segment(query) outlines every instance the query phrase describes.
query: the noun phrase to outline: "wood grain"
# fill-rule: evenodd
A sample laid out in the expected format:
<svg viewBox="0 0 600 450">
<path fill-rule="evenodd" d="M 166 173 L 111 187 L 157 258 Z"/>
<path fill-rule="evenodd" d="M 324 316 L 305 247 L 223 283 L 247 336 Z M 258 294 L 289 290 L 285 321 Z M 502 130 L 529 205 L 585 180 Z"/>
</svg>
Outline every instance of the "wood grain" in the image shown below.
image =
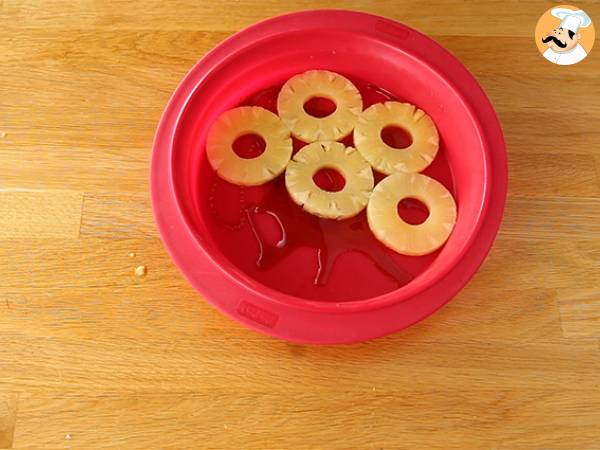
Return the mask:
<svg viewBox="0 0 600 450">
<path fill-rule="evenodd" d="M 593 289 L 589 290 L 583 290 L 567 291 L 562 294 L 559 305 L 563 335 L 569 338 L 600 338 L 600 293 L 596 290 Z"/>
<path fill-rule="evenodd" d="M 83 193 L 67 191 L 22 191 L 0 190 L 0 228 L 2 232 L 2 237 L 7 238 L 19 237 L 24 238 L 77 238 L 81 220 Z"/>
<path fill-rule="evenodd" d="M 562 197 L 529 197 L 511 196 L 507 205 L 507 212 L 500 232 L 501 236 L 510 236 L 516 238 L 523 237 L 528 240 L 547 240 L 556 241 L 577 239 L 600 239 L 600 198 Z"/>
<path fill-rule="evenodd" d="M 95 2 L 0 0 L 0 397 L 0 448 L 28 449 L 93 448 L 404 449 L 598 449 L 600 441 L 600 135 L 600 51 L 597 47 L 583 63 L 569 67 L 550 66 L 538 53 L 532 35 L 538 17 L 550 4 L 493 0 L 483 2 L 399 1 L 240 0 L 159 2 L 114 0 Z M 148 194 L 148 166 L 155 127 L 173 89 L 195 62 L 213 46 L 244 26 L 276 14 L 317 7 L 341 7 L 373 12 L 392 18 L 424 31 L 457 56 L 480 82 L 499 114 L 508 148 L 510 171 L 509 198 L 499 237 L 482 268 L 452 302 L 424 321 L 400 333 L 368 343 L 338 347 L 300 346 L 261 336 L 222 316 L 187 284 L 167 254 L 155 230 Z M 598 21 L 600 8 L 596 1 L 577 4 Z M 140 264 L 148 268 L 144 278 L 134 274 Z"/>
<path fill-rule="evenodd" d="M 579 402 L 573 400 L 586 392 L 574 390 L 560 391 L 548 389 L 536 394 L 526 390 L 488 390 L 476 396 L 459 389 L 439 389 L 417 390 L 418 398 L 414 400 L 380 393 L 376 388 L 340 396 L 323 396 L 308 392 L 294 393 L 284 396 L 278 393 L 251 394 L 241 397 L 235 392 L 218 392 L 164 396 L 110 396 L 96 397 L 68 396 L 58 397 L 38 396 L 22 399 L 20 409 L 24 424 L 16 431 L 15 446 L 23 449 L 31 439 L 47 448 L 109 448 L 113 445 L 128 447 L 143 442 L 158 448 L 187 448 L 191 442 L 181 431 L 182 427 L 202 439 L 202 448 L 221 448 L 226 441 L 233 448 L 259 449 L 295 447 L 299 441 L 306 448 L 350 449 L 415 448 L 427 443 L 427 448 L 444 449 L 450 447 L 473 448 L 510 448 L 501 442 L 510 442 L 517 447 L 566 449 L 588 448 L 589 438 L 596 435 L 596 424 L 593 409 L 600 406 L 598 395 Z M 560 429 L 570 428 L 575 436 L 568 442 L 560 441 Z M 51 429 L 44 425 L 54 420 L 64 426 Z M 464 412 L 473 409 L 481 411 L 476 417 Z M 411 414 L 418 408 L 428 414 Z M 90 432 L 90 424 L 97 424 L 95 432 Z M 272 428 L 277 428 L 280 433 L 272 434 Z M 393 414 L 397 411 L 409 411 L 403 414 Z"/>
<path fill-rule="evenodd" d="M 376 2 L 332 0 L 325 4 L 318 0 L 293 0 L 284 4 L 276 0 L 264 0 L 259 3 L 251 0 L 233 0 L 197 3 L 179 2 L 176 8 L 160 2 L 152 2 L 120 0 L 95 4 L 93 9 L 84 4 L 74 4 L 66 0 L 54 0 L 42 9 L 34 0 L 4 0 L 3 5 L 6 12 L 5 19 L 0 23 L 10 29 L 18 25 L 25 28 L 85 28 L 110 30 L 131 29 L 139 30 L 152 29 L 175 30 L 200 29 L 235 31 L 256 21 L 287 12 L 317 8 L 341 8 L 372 12 L 404 22 L 427 33 L 438 34 L 452 34 L 476 36 L 505 35 L 529 36 L 531 30 L 525 30 L 504 2 L 497 0 L 481 3 L 453 3 L 450 9 L 444 0 L 420 0 L 404 4 L 393 0 L 381 0 Z M 533 2 L 526 2 L 518 8 L 525 20 L 536 21 L 541 13 L 539 5 Z M 481 20 L 489 17 L 490 10 L 495 12 L 493 20 Z M 224 19 L 223 11 L 232 12 Z"/>
<path fill-rule="evenodd" d="M 590 163 L 590 155 L 528 153 L 526 154 L 510 154 L 509 159 L 509 167 L 511 176 L 509 189 L 511 194 L 518 196 L 534 196 L 539 197 L 556 196 L 567 197 L 571 196 L 584 197 L 600 197 L 600 187 L 595 165 Z"/>
<path fill-rule="evenodd" d="M 107 238 L 142 237 L 157 237 L 157 232 L 151 210 L 149 194 L 132 194 L 125 196 L 114 193 L 91 193 L 85 195 L 82 214 L 81 235 Z"/>
<path fill-rule="evenodd" d="M 71 288 L 80 287 L 126 286 L 138 282 L 157 285 L 164 283 L 172 283 L 181 279 L 158 238 L 150 239 L 109 239 L 56 239 L 49 241 L 42 241 L 34 239 L 21 239 L 9 245 L 0 246 L 0 261 L 11 261 L 3 269 L 3 279 L 0 285 L 0 292 L 5 289 L 13 289 L 26 290 L 67 287 Z M 141 280 L 134 277 L 134 268 L 140 264 L 148 265 L 148 275 Z M 131 252 L 136 253 L 138 258 L 128 257 Z M 23 278 L 22 274 L 27 274 L 27 278 Z"/>
<path fill-rule="evenodd" d="M 516 238 L 501 236 L 497 239 L 494 249 L 484 264 L 485 270 L 478 273 L 470 283 L 480 288 L 506 288 L 507 284 L 523 288 L 580 289 L 598 289 L 598 278 L 591 275 L 597 272 L 600 258 L 600 240 L 574 240 L 570 239 L 536 240 L 520 236 Z"/>
<path fill-rule="evenodd" d="M 2 394 L 0 391 L 0 448 L 12 448 L 14 435 L 18 401 L 18 395 L 14 394 Z"/>
</svg>

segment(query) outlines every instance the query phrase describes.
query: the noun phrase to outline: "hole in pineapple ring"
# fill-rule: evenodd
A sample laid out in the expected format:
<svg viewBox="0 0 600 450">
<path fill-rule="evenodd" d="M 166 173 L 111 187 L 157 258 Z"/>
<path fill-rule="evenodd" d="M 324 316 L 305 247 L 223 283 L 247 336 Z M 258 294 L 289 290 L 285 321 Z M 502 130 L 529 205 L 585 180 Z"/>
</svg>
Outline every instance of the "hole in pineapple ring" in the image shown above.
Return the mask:
<svg viewBox="0 0 600 450">
<path fill-rule="evenodd" d="M 343 189 L 346 183 L 344 176 L 337 170 L 333 168 L 324 167 L 318 170 L 313 176 L 313 180 L 318 187 L 323 190 L 329 192 L 337 192 Z"/>
<path fill-rule="evenodd" d="M 393 125 L 385 126 L 381 131 L 380 136 L 384 143 L 391 147 L 395 149 L 404 149 L 409 147 L 413 142 L 411 134 L 408 131 L 401 127 Z"/>
<path fill-rule="evenodd" d="M 318 118 L 323 118 L 328 116 L 332 114 L 336 111 L 337 107 L 336 103 L 332 100 L 328 98 L 324 97 L 317 96 L 313 96 L 304 103 L 303 107 L 305 112 L 311 116 Z"/>
<path fill-rule="evenodd" d="M 429 216 L 429 208 L 421 201 L 412 197 L 408 197 L 400 200 L 397 205 L 397 210 L 398 214 L 403 221 L 411 225 L 418 225 L 423 223 Z"/>
<path fill-rule="evenodd" d="M 252 159 L 257 157 L 264 153 L 266 146 L 266 142 L 260 135 L 253 133 L 245 133 L 235 139 L 232 145 L 232 148 L 235 154 L 244 159 Z"/>
</svg>

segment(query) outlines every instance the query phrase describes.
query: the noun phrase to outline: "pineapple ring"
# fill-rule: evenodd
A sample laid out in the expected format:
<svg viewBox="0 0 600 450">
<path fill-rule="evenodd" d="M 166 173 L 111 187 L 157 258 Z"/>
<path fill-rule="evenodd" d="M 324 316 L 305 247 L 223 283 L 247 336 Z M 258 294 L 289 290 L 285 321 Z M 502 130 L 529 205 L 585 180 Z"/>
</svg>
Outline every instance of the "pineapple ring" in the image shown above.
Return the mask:
<svg viewBox="0 0 600 450">
<path fill-rule="evenodd" d="M 427 254 L 436 250 L 445 243 L 453 229 L 456 222 L 457 211 L 454 199 L 450 192 L 439 182 L 423 174 L 412 174 L 396 173 L 387 177 L 377 184 L 370 198 L 367 208 L 367 215 L 369 226 L 374 235 L 384 244 L 395 251 L 401 254 L 414 256 Z M 424 203 L 429 210 L 429 216 L 423 223 L 416 225 L 409 224 L 400 217 L 397 210 L 398 203 L 405 198 L 414 198 Z"/>
<path fill-rule="evenodd" d="M 370 166 L 355 149 L 338 142 L 316 142 L 305 146 L 297 153 L 287 167 L 285 178 L 286 187 L 293 201 L 304 208 L 308 212 L 320 217 L 331 219 L 342 219 L 354 216 L 364 209 L 367 203 L 374 184 L 373 174 Z M 328 168 L 334 169 L 340 172 L 345 180 L 345 185 L 341 190 L 334 192 L 323 190 L 314 182 L 313 177 L 319 170 Z"/>
<path fill-rule="evenodd" d="M 289 79 L 282 88 L 277 98 L 277 109 L 282 120 L 289 128 L 294 136 L 306 142 L 325 141 L 334 141 L 345 137 L 352 132 L 362 110 L 362 98 L 356 87 L 347 79 L 339 74 L 322 70 L 310 70 Z M 328 116 L 320 118 L 308 114 L 304 109 L 304 104 L 313 97 L 323 97 L 335 102 L 336 110 Z"/>
<path fill-rule="evenodd" d="M 207 156 L 211 165 L 221 178 L 238 185 L 249 186 L 261 185 L 275 178 L 284 171 L 292 155 L 292 142 L 289 131 L 281 121 L 277 115 L 261 107 L 253 106 L 245 106 L 231 109 L 225 112 L 214 122 L 209 131 L 206 143 Z M 248 159 L 238 156 L 233 149 L 233 143 L 238 137 L 251 133 L 256 134 L 264 139 L 266 145 L 263 153 L 254 158 Z"/>
<path fill-rule="evenodd" d="M 377 170 L 387 175 L 397 172 L 413 173 L 422 171 L 432 162 L 436 155 L 439 147 L 439 136 L 434 123 L 426 113 L 411 104 L 388 101 L 389 102 L 375 104 L 365 110 L 359 119 L 354 132 L 354 142 L 357 149 L 370 164 Z M 381 131 L 388 126 L 398 126 L 406 130 L 412 136 L 412 144 L 404 149 L 396 149 L 386 144 L 381 137 Z"/>
</svg>

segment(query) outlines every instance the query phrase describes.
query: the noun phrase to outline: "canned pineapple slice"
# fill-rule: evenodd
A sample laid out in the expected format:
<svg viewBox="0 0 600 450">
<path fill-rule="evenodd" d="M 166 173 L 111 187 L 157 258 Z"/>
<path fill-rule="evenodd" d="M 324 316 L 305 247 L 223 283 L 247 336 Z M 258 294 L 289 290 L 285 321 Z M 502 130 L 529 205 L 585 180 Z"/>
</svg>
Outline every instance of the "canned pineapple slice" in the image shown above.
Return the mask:
<svg viewBox="0 0 600 450">
<path fill-rule="evenodd" d="M 251 106 L 233 108 L 225 112 L 214 122 L 209 131 L 206 146 L 207 156 L 211 165 L 220 177 L 234 184 L 246 186 L 261 185 L 275 178 L 284 171 L 292 155 L 292 141 L 289 131 L 277 115 L 261 107 Z M 246 158 L 238 156 L 232 147 L 236 139 L 247 134 L 256 134 L 264 140 L 265 146 L 263 153 L 253 158 Z"/>
<path fill-rule="evenodd" d="M 373 171 L 369 165 L 355 149 L 338 142 L 316 142 L 303 147 L 294 157 L 286 169 L 285 180 L 286 187 L 293 201 L 304 208 L 308 212 L 323 218 L 334 219 L 342 219 L 354 216 L 365 208 L 374 185 Z M 340 173 L 345 182 L 341 190 L 333 192 L 322 189 L 315 183 L 314 176 L 322 169 L 332 169 Z"/>
<path fill-rule="evenodd" d="M 277 101 L 278 112 L 282 120 L 289 128 L 294 136 L 303 141 L 308 142 L 338 140 L 345 137 L 351 133 L 362 110 L 362 98 L 356 87 L 347 79 L 339 74 L 322 70 L 312 70 L 292 77 L 286 82 L 279 93 Z M 335 103 L 335 111 L 324 117 L 315 117 L 305 111 L 304 106 L 310 99 L 320 97 L 328 99 Z"/>
<path fill-rule="evenodd" d="M 388 175 L 396 172 L 413 173 L 422 171 L 432 162 L 436 155 L 439 147 L 439 138 L 437 130 L 431 118 L 424 112 L 411 104 L 389 101 L 384 103 L 377 103 L 368 108 L 362 113 L 354 130 L 354 143 L 357 149 L 370 164 L 378 171 Z M 386 144 L 381 136 L 382 130 L 389 126 L 396 126 L 402 128 L 410 135 L 412 142 L 407 148 L 397 149 Z"/>
<path fill-rule="evenodd" d="M 370 229 L 377 238 L 388 247 L 401 254 L 415 256 L 427 254 L 436 250 L 444 244 L 450 235 L 456 223 L 457 211 L 453 196 L 441 183 L 423 174 L 411 174 L 397 173 L 387 177 L 377 184 L 372 193 L 367 208 L 367 216 Z M 405 222 L 398 213 L 398 203 L 407 198 L 414 198 L 425 204 L 429 211 L 429 215 L 423 223 L 416 225 Z"/>
</svg>

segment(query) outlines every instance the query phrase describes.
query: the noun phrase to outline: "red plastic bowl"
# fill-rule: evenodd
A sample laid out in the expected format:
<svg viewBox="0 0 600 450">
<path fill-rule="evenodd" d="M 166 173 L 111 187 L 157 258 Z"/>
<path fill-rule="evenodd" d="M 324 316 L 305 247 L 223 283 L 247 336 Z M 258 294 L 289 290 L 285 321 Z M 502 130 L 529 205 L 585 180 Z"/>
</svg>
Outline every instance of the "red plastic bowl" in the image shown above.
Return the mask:
<svg viewBox="0 0 600 450">
<path fill-rule="evenodd" d="M 392 333 L 425 318 L 451 299 L 475 273 L 489 251 L 500 223 L 506 197 L 507 177 L 506 153 L 501 129 L 492 106 L 475 79 L 451 54 L 422 34 L 393 21 L 364 13 L 334 10 L 298 12 L 266 20 L 243 30 L 220 44 L 195 65 L 175 91 L 166 108 L 156 132 L 151 169 L 152 205 L 161 236 L 174 261 L 192 285 L 219 309 L 236 320 L 263 333 L 293 341 L 308 343 L 347 343 L 361 341 Z M 213 176 L 203 151 L 207 130 L 220 113 L 245 101 L 256 93 L 281 84 L 292 75 L 311 69 L 328 69 L 380 87 L 395 97 L 423 108 L 435 121 L 441 137 L 440 161 L 447 166 L 446 175 L 442 166 L 437 173 L 454 193 L 459 209 L 456 227 L 446 245 L 434 254 L 422 259 L 396 259 L 400 264 L 416 266 L 414 279 L 402 287 L 392 287 L 363 253 L 350 253 L 341 257 L 330 286 L 312 289 L 305 282 L 314 274 L 315 254 L 310 248 L 291 254 L 280 268 L 263 273 L 242 262 L 257 247 L 249 230 L 233 237 L 210 221 L 207 210 Z M 221 200 L 234 205 L 240 200 L 222 188 Z M 240 258 L 231 258 L 237 247 Z"/>
</svg>

